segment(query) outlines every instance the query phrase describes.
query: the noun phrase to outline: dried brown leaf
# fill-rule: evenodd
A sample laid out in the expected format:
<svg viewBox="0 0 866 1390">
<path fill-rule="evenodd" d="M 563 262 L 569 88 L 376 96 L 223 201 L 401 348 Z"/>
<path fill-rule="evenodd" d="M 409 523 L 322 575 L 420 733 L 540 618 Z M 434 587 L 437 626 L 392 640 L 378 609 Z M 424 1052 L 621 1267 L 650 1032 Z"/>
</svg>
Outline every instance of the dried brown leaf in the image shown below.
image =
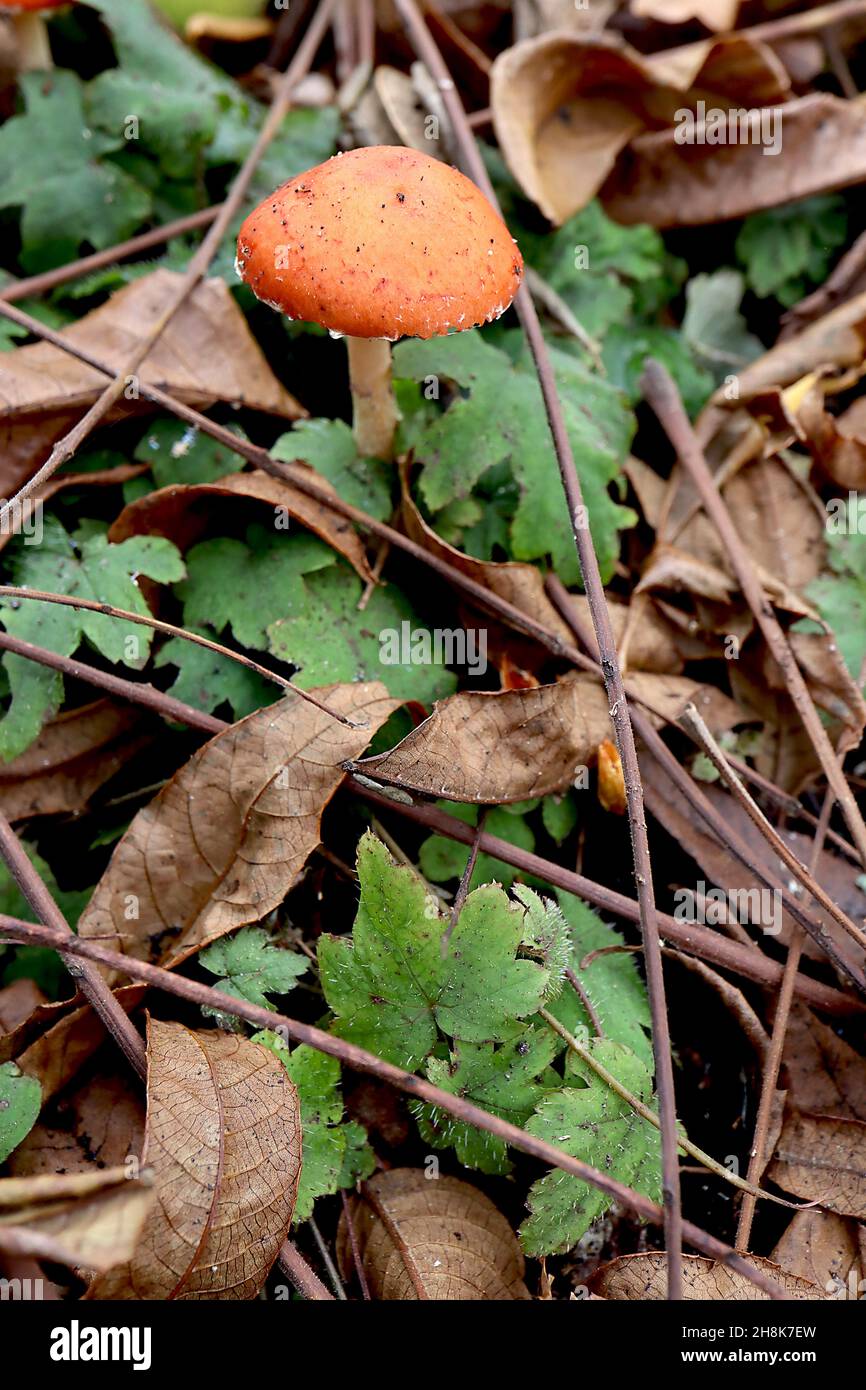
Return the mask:
<svg viewBox="0 0 866 1390">
<path fill-rule="evenodd" d="M 25 752 L 10 762 L 0 764 L 0 810 L 12 822 L 34 816 L 81 812 L 97 789 L 112 778 L 134 754 L 141 750 L 153 738 L 147 722 L 135 708 L 104 699 L 62 713 L 45 725 L 36 739 Z"/>
<path fill-rule="evenodd" d="M 14 1058 L 22 1071 L 39 1080 L 42 1090 L 43 1104 L 66 1088 L 83 1065 L 90 1060 L 106 1040 L 105 1025 L 88 1003 L 69 1011 L 69 1002 L 47 1006 L 12 1035 L 9 1055 Z M 136 984 L 123 986 L 113 991 L 116 1000 L 126 1013 L 131 1013 L 141 1001 L 147 987 Z M 38 1025 L 40 1013 L 49 1022 L 60 1013 L 60 1018 L 30 1042 L 30 1023 Z M 23 1051 L 17 1051 L 16 1046 L 22 1041 L 27 1041 Z"/>
<path fill-rule="evenodd" d="M 148 1106 L 143 1161 L 153 1173 L 156 1198 L 130 1262 L 94 1283 L 88 1296 L 99 1299 L 251 1299 L 257 1295 L 288 1232 L 294 1208 L 301 1163 L 301 1125 L 297 1093 L 281 1061 L 270 1050 L 238 1036 L 214 1031 L 192 1032 L 178 1023 L 150 1021 L 148 1032 Z"/>
<path fill-rule="evenodd" d="M 499 145 L 518 182 L 552 222 L 560 224 L 591 200 L 609 177 L 623 151 L 642 131 L 670 127 L 677 111 L 693 106 L 700 96 L 710 104 L 761 107 L 786 101 L 790 92 L 786 72 L 768 47 L 740 35 L 697 43 L 647 58 L 611 33 L 577 35 L 556 32 L 518 43 L 498 56 L 491 73 L 491 105 Z"/>
<path fill-rule="evenodd" d="M 273 376 L 228 287 L 219 278 L 200 282 L 177 313 L 139 369 L 140 380 L 156 383 L 186 404 L 205 410 L 219 400 L 294 419 L 306 412 Z M 37 343 L 4 353 L 0 362 L 0 442 L 3 459 L 0 481 L 7 497 L 12 495 L 54 444 L 94 402 L 106 385 L 106 376 L 49 343 Z M 107 302 L 64 329 L 65 338 L 119 372 L 135 347 L 147 337 L 169 305 L 182 277 L 162 268 L 122 288 Z M 129 400 L 108 419 L 129 414 Z M 140 409 L 152 409 L 142 396 Z"/>
<path fill-rule="evenodd" d="M 591 1291 L 611 1300 L 661 1301 L 667 1298 L 667 1258 L 664 1252 L 623 1256 L 604 1265 L 593 1275 L 590 1283 Z M 702 1256 L 683 1255 L 683 1300 L 742 1301 L 767 1301 L 770 1296 L 745 1276 Z M 821 1300 L 825 1295 L 822 1290 L 808 1281 L 788 1273 L 770 1260 L 753 1255 L 745 1257 L 753 1267 L 774 1280 L 783 1288 L 787 1299 Z"/>
<path fill-rule="evenodd" d="M 831 1297 L 845 1298 L 853 1286 L 855 1298 L 860 1296 L 864 1267 L 856 1222 L 828 1211 L 813 1209 L 796 1212 L 772 1253 L 772 1258 L 789 1273 L 809 1281 Z"/>
<path fill-rule="evenodd" d="M 785 1190 L 807 1200 L 814 1200 L 838 1214 L 866 1219 L 866 1123 L 860 1120 L 795 1112 L 787 1117 L 768 1172 L 770 1178 Z"/>
<path fill-rule="evenodd" d="M 132 1178 L 125 1168 L 91 1171 L 66 1175 L 48 1174 L 33 1177 L 0 1179 L 0 1249 L 12 1255 L 42 1258 L 72 1267 L 84 1266 L 102 1274 L 129 1259 L 138 1241 L 155 1196 L 149 1178 Z"/>
<path fill-rule="evenodd" d="M 99 1169 L 126 1166 L 129 1173 L 134 1172 L 141 1154 L 145 1114 L 142 1103 L 126 1077 L 115 1074 L 96 1074 L 59 1100 L 49 1121 L 40 1120 L 11 1155 L 8 1164 L 11 1174 L 21 1177 L 44 1173 L 91 1172 L 95 1164 Z"/>
<path fill-rule="evenodd" d="M 365 581 L 372 578 L 362 543 L 350 522 L 288 483 L 257 470 L 232 474 L 211 484 L 175 485 L 154 491 L 128 505 L 109 529 L 109 539 L 116 543 L 134 535 L 153 534 L 168 537 L 183 552 L 213 530 L 215 513 L 221 508 L 236 513 L 243 499 L 265 504 L 276 511 L 285 512 L 320 537 L 347 559 Z M 327 481 L 309 469 L 311 479 L 324 491 L 335 492 Z"/>
<path fill-rule="evenodd" d="M 754 137 L 726 144 L 678 143 L 675 129 L 644 132 L 633 139 L 602 194 L 607 213 L 624 224 L 645 223 L 661 228 L 714 223 L 861 182 L 866 176 L 866 106 L 861 99 L 849 100 L 818 92 L 786 103 L 775 116 L 779 150 L 766 158 L 767 146 Z"/>
<path fill-rule="evenodd" d="M 444 1175 L 431 1182 L 422 1170 L 398 1169 L 376 1175 L 364 1185 L 362 1196 L 351 1201 L 350 1207 L 359 1253 L 372 1297 L 381 1300 L 473 1300 L 496 1301 L 531 1298 L 523 1282 L 524 1259 L 509 1223 L 483 1193 L 466 1182 Z M 337 1254 L 344 1277 L 351 1277 L 354 1265 L 345 1214 L 338 1230 Z"/>
<path fill-rule="evenodd" d="M 790 1015 L 783 1058 L 787 1072 L 789 1097 L 796 1108 L 817 1113 L 854 1118 L 866 1122 L 866 1060 L 804 1005 L 795 1002 Z M 839 891 L 822 878 L 829 892 Z"/>
<path fill-rule="evenodd" d="M 392 750 L 356 763 L 357 770 L 378 780 L 450 800 L 487 804 L 504 804 L 564 790 L 572 784 L 577 768 L 594 763 L 599 743 L 614 736 L 607 697 L 601 682 L 590 674 L 572 674 L 551 685 L 494 692 L 463 691 L 436 704 L 432 714 Z M 726 717 L 738 717 L 732 702 L 685 677 L 636 672 L 629 678 L 628 691 L 654 710 L 660 720 L 675 720 L 689 699 L 697 701 L 703 716 L 714 728 L 725 727 Z"/>
<path fill-rule="evenodd" d="M 319 841 L 320 816 L 344 777 L 343 763 L 359 754 L 398 704 L 378 682 L 326 686 L 314 692 L 331 710 L 366 726 L 352 729 L 295 693 L 233 725 L 207 742 L 135 818 L 119 843 L 79 923 L 79 934 L 141 959 L 172 966 L 228 931 L 260 919 L 281 903 Z"/>
</svg>

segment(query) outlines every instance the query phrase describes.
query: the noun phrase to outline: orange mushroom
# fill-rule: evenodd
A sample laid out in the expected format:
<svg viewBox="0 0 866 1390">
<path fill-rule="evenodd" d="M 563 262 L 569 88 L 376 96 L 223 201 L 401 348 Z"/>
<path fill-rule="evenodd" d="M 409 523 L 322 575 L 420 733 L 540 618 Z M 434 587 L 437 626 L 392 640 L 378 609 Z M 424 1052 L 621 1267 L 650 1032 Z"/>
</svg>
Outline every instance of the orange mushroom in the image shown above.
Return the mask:
<svg viewBox="0 0 866 1390">
<path fill-rule="evenodd" d="M 398 415 L 392 388 L 390 342 L 404 336 L 427 338 L 477 326 L 499 317 L 511 304 L 524 270 L 521 254 L 500 216 L 476 185 L 452 167 L 410 148 L 379 146 L 342 153 L 285 184 L 248 216 L 239 233 L 237 271 L 257 297 L 288 317 L 316 323 L 347 339 L 356 444 L 361 455 L 390 458 Z"/>
<path fill-rule="evenodd" d="M 0 14 L 11 16 L 18 53 L 18 71 L 37 71 L 54 68 L 47 31 L 42 12 L 62 8 L 69 0 L 10 0 L 10 3 L 0 2 Z"/>
</svg>

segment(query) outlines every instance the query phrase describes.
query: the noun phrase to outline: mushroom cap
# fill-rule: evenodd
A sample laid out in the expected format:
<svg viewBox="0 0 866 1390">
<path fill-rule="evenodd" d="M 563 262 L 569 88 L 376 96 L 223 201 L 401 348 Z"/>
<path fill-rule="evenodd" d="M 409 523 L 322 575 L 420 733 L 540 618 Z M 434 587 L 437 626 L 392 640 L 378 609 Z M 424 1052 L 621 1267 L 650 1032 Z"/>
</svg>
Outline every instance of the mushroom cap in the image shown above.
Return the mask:
<svg viewBox="0 0 866 1390">
<path fill-rule="evenodd" d="M 259 298 L 289 317 L 317 323 L 338 334 L 364 338 L 432 337 L 494 320 L 508 308 L 520 284 L 523 267 L 521 254 L 499 214 L 476 185 L 455 169 L 425 154 L 403 147 L 378 146 L 340 154 L 286 183 L 249 215 L 239 233 L 237 271 Z"/>
<path fill-rule="evenodd" d="M 0 0 L 0 12 L 9 13 L 18 13 L 57 9 L 69 4 L 72 0 Z"/>
</svg>

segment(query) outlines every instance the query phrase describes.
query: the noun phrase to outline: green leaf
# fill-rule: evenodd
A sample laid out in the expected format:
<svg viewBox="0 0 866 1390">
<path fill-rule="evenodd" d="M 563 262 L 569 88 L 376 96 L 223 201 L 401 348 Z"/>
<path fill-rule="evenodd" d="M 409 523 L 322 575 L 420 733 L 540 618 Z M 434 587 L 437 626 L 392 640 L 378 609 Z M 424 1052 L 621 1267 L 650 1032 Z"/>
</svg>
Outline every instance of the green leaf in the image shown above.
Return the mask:
<svg viewBox="0 0 866 1390">
<path fill-rule="evenodd" d="M 667 368 L 678 387 L 688 414 L 693 417 L 703 406 L 714 389 L 713 375 L 695 359 L 693 350 L 681 334 L 669 327 L 634 325 L 615 325 L 606 336 L 602 356 L 611 382 L 619 386 L 631 402 L 637 403 L 642 395 L 639 383 L 649 357 L 656 358 Z"/>
<path fill-rule="evenodd" d="M 151 212 L 152 199 L 144 187 L 103 156 L 122 145 L 123 140 L 90 130 L 84 113 L 82 84 L 73 72 L 57 71 L 48 76 L 43 73 L 24 74 L 21 83 L 26 113 L 12 117 L 0 129 L 0 207 L 21 207 L 22 265 L 31 272 L 74 260 L 84 242 L 99 250 L 128 238 Z"/>
<path fill-rule="evenodd" d="M 577 821 L 577 808 L 574 798 L 569 792 L 560 796 L 549 795 L 544 798 L 542 804 L 542 818 L 545 830 L 558 846 L 562 845 L 575 828 Z"/>
<path fill-rule="evenodd" d="M 396 866 L 382 843 L 367 832 L 358 849 L 360 902 L 352 937 L 322 936 L 318 951 L 323 990 L 335 1017 L 334 1032 L 404 1067 L 415 1069 L 434 1049 L 440 1030 L 449 1037 L 471 1042 L 504 1041 L 513 1035 L 515 1021 L 536 1010 L 550 981 L 548 972 L 532 961 L 517 959 L 526 915 L 496 886 L 481 887 L 468 897 L 450 939 L 447 955 L 442 954 L 442 936 L 447 924 L 436 900 L 413 870 Z"/>
<path fill-rule="evenodd" d="M 571 1055 L 568 1069 L 577 1082 L 545 1097 L 525 1127 L 527 1132 L 550 1143 L 657 1201 L 660 1191 L 660 1148 L 658 1131 L 633 1111 L 587 1064 Z M 574 1246 L 594 1220 L 611 1206 L 611 1200 L 605 1193 L 556 1168 L 533 1184 L 526 1199 L 530 1215 L 519 1231 L 524 1251 L 533 1256 L 565 1252 Z M 652 1076 L 642 1061 L 622 1045 L 607 1039 L 591 1042 L 592 1054 L 634 1095 L 648 1103 L 652 1096 Z"/>
<path fill-rule="evenodd" d="M 543 898 L 526 885 L 514 885 L 513 895 L 526 909 L 522 943 L 524 951 L 533 958 L 542 962 L 549 975 L 549 981 L 544 997 L 544 1003 L 549 1004 L 561 992 L 566 969 L 570 966 L 572 959 L 572 939 L 569 923 L 556 903 L 548 898 Z"/>
<path fill-rule="evenodd" d="M 103 523 L 85 522 L 70 536 L 56 517 L 45 517 L 41 545 L 17 544 L 10 557 L 14 584 L 108 603 L 147 616 L 150 611 L 136 581 L 139 574 L 160 582 L 178 581 L 185 571 L 177 548 L 164 537 L 138 536 L 110 545 Z M 0 603 L 3 625 L 8 632 L 62 655 L 72 655 L 84 637 L 109 661 L 142 670 L 147 661 L 154 633 L 148 628 L 101 614 L 33 601 L 3 599 Z M 12 693 L 12 704 L 0 724 L 0 758 L 11 759 L 26 749 L 63 701 L 63 681 L 60 674 L 10 654 L 3 658 Z"/>
<path fill-rule="evenodd" d="M 405 623 L 411 632 L 422 624 L 402 589 L 393 583 L 374 589 L 364 610 L 357 608 L 364 590 L 360 578 L 344 562 L 340 561 L 317 573 L 305 575 L 298 589 L 287 595 L 282 616 L 268 627 L 269 648 L 275 656 L 298 667 L 296 682 L 306 689 L 334 682 L 382 680 L 391 695 L 402 700 L 415 700 L 427 705 L 454 692 L 457 679 L 439 659 L 423 662 L 408 660 L 384 664 L 382 657 L 384 634 L 400 634 Z"/>
<path fill-rule="evenodd" d="M 604 923 L 585 903 L 573 895 L 559 891 L 556 897 L 571 930 L 571 964 L 595 1010 L 607 1037 L 626 1046 L 649 1068 L 654 1064 L 650 1036 L 650 1013 L 646 990 L 632 955 L 620 952 L 598 956 L 583 970 L 580 962 L 591 952 L 625 944 L 622 936 Z M 594 1031 L 591 1019 L 575 990 L 567 983 L 559 996 L 549 1007 L 552 1014 L 580 1041 L 587 1041 Z"/>
<path fill-rule="evenodd" d="M 383 680 L 394 697 L 428 703 L 454 692 L 457 678 L 439 661 L 383 664 L 381 657 L 383 633 L 400 630 L 404 622 L 415 628 L 418 618 L 402 591 L 394 585 L 374 589 L 365 610 L 357 609 L 364 589 L 358 576 L 323 541 L 304 531 L 277 535 L 257 525 L 249 528 L 245 543 L 227 536 L 204 541 L 187 552 L 187 578 L 177 591 L 184 604 L 184 625 L 196 631 L 208 630 L 220 633 L 228 627 L 242 646 L 271 653 L 296 668 L 295 681 L 303 688 L 344 681 Z M 182 663 L 193 667 L 193 679 L 214 668 L 188 656 Z M 173 646 L 171 659 L 177 664 L 179 650 Z M 209 678 L 208 686 L 215 694 L 219 686 Z"/>
<path fill-rule="evenodd" d="M 381 520 L 387 520 L 392 510 L 391 492 L 394 468 L 378 460 L 359 457 L 351 430 L 345 422 L 337 420 L 312 419 L 298 421 L 290 432 L 281 436 L 271 450 L 273 457 L 289 462 L 303 460 L 331 483 L 342 500 Z"/>
<path fill-rule="evenodd" d="M 168 178 L 193 179 L 199 171 L 203 150 L 215 137 L 220 108 L 216 98 L 147 78 L 128 70 L 112 69 L 102 73 L 88 86 L 86 98 L 87 115 L 92 126 L 119 140 L 128 139 L 134 151 L 146 150 L 155 157 L 163 174 Z"/>
<path fill-rule="evenodd" d="M 151 470 L 156 487 L 161 488 L 172 485 L 191 485 L 212 483 L 228 475 L 242 470 L 244 463 L 242 458 L 217 440 L 177 420 L 156 419 L 136 446 L 134 457 L 137 462 L 147 463 Z M 247 435 L 235 425 L 230 431 L 244 441 Z"/>
<path fill-rule="evenodd" d="M 246 542 L 221 536 L 192 547 L 186 556 L 187 576 L 176 592 L 184 604 L 184 625 L 195 630 L 208 626 L 219 632 L 230 627 L 237 641 L 251 649 L 268 650 L 268 626 L 285 615 L 292 598 L 303 602 L 305 592 L 301 576 L 335 564 L 335 554 L 326 543 L 305 531 L 279 536 L 257 523 L 247 529 Z"/>
<path fill-rule="evenodd" d="M 423 464 L 419 484 L 426 504 L 434 512 L 470 495 L 485 473 L 505 462 L 517 487 L 517 505 L 510 524 L 510 553 L 515 559 L 531 560 L 549 557 L 566 584 L 580 581 L 571 523 L 554 455 L 540 388 L 527 356 L 515 366 L 505 351 L 494 347 L 475 329 L 443 338 L 399 343 L 394 352 L 395 373 L 419 382 L 450 381 L 462 388 L 443 412 L 419 408 L 403 424 L 403 441 Z M 633 430 L 633 419 L 619 391 L 586 369 L 576 358 L 551 348 L 551 357 L 603 577 L 610 578 L 618 553 L 618 528 L 634 523 L 633 513 L 612 501 L 607 488 L 619 478 Z"/>
<path fill-rule="evenodd" d="M 56 953 L 49 948 L 18 946 L 10 955 L 0 978 L 0 983 L 4 986 L 22 978 L 33 979 L 50 999 L 56 999 L 69 992 L 69 975 Z M 91 896 L 90 890 L 64 890 L 60 888 L 50 867 L 29 841 L 21 839 L 22 846 L 43 883 L 70 925 L 74 929 Z M 4 863 L 0 863 L 0 913 L 29 922 L 37 921 L 37 916 Z"/>
<path fill-rule="evenodd" d="M 41 1088 L 38 1080 L 22 1073 L 14 1062 L 0 1063 L 0 1163 L 4 1162 L 30 1131 L 38 1118 L 41 1106 Z"/>
<path fill-rule="evenodd" d="M 823 619 L 832 628 L 840 652 L 854 680 L 859 682 L 862 663 L 866 655 L 866 504 L 861 496 L 853 494 L 844 500 L 835 498 L 829 505 L 826 535 L 829 572 L 823 573 L 807 586 L 806 595 L 815 604 Z"/>
<path fill-rule="evenodd" d="M 273 945 L 264 929 L 257 927 L 247 927 L 232 935 L 220 938 L 200 953 L 199 961 L 208 971 L 220 977 L 215 987 L 233 996 L 268 1009 L 275 1007 L 266 999 L 267 994 L 287 994 L 293 989 L 299 976 L 307 970 L 309 962 L 299 953 Z"/>
<path fill-rule="evenodd" d="M 175 698 L 198 709 L 212 713 L 224 705 L 229 707 L 235 721 L 275 701 L 281 693 L 279 687 L 235 661 L 181 638 L 171 638 L 161 647 L 154 660 L 154 667 L 174 666 L 178 673 L 168 692 Z M 206 628 L 193 628 L 187 623 L 186 628 L 212 640 L 218 640 L 220 634 Z"/>
<path fill-rule="evenodd" d="M 291 1051 L 278 1033 L 267 1031 L 253 1035 L 252 1041 L 267 1047 L 281 1059 L 298 1092 L 303 1130 L 301 1175 L 293 1220 L 295 1225 L 308 1219 L 318 1197 L 336 1192 L 340 1187 L 351 1186 L 358 1176 L 367 1175 L 373 1171 L 375 1161 L 362 1126 L 356 1123 L 342 1123 L 343 1105 L 340 1089 L 340 1065 L 337 1059 L 305 1045 L 300 1045 Z"/>
<path fill-rule="evenodd" d="M 760 340 L 748 331 L 740 306 L 745 289 L 743 275 L 729 268 L 722 268 L 711 274 L 698 274 L 691 279 L 686 288 L 687 307 L 682 326 L 683 339 L 692 347 L 697 359 L 713 374 L 717 385 L 729 374 L 737 371 L 762 354 L 764 349 Z"/>
<path fill-rule="evenodd" d="M 548 1069 L 559 1049 L 557 1037 L 549 1028 L 527 1027 L 512 1040 L 497 1047 L 490 1043 L 457 1043 L 449 1059 L 429 1058 L 427 1065 L 427 1078 L 443 1090 L 468 1101 L 518 1126 L 523 1126 L 545 1094 L 546 1087 L 540 1079 Z M 449 1113 L 416 1101 L 410 1107 L 417 1121 L 422 1140 L 437 1149 L 453 1146 L 460 1163 L 490 1174 L 504 1174 L 512 1170 L 505 1143 L 494 1136 L 456 1119 Z M 562 1084 L 557 1075 L 555 1085 Z"/>
<path fill-rule="evenodd" d="M 203 59 L 166 25 L 146 0 L 87 0 L 88 6 L 100 13 L 111 35 L 119 64 L 141 78 L 165 84 L 169 90 L 208 95 L 221 94 L 234 100 L 244 99 L 242 89 L 221 70 Z"/>
<path fill-rule="evenodd" d="M 469 858 L 470 848 L 443 836 L 433 835 L 424 840 L 419 851 L 419 865 L 425 878 L 435 883 L 444 883 L 454 879 L 461 879 Z M 531 853 L 535 849 L 535 837 L 531 828 L 521 816 L 515 816 L 508 808 L 494 807 L 489 809 L 485 821 L 485 831 Z M 496 881 L 506 888 L 510 887 L 521 871 L 482 852 L 478 855 L 469 888 L 475 888 L 484 883 Z M 477 825 L 478 807 L 439 800 L 437 806 L 468 825 Z"/>
<path fill-rule="evenodd" d="M 643 306 L 659 307 L 676 293 L 678 277 L 660 234 L 649 226 L 624 227 L 609 219 L 595 200 L 552 233 L 532 233 L 521 229 L 517 236 L 525 257 L 557 294 L 562 298 L 589 334 L 600 339 L 613 324 L 626 322 L 632 312 L 638 287 Z"/>
<path fill-rule="evenodd" d="M 847 234 L 847 211 L 844 199 L 837 195 L 823 195 L 753 214 L 745 219 L 736 241 L 736 256 L 744 267 L 749 286 L 761 298 L 773 295 L 788 308 L 805 294 L 810 287 L 824 282 L 835 250 L 844 244 Z"/>
</svg>

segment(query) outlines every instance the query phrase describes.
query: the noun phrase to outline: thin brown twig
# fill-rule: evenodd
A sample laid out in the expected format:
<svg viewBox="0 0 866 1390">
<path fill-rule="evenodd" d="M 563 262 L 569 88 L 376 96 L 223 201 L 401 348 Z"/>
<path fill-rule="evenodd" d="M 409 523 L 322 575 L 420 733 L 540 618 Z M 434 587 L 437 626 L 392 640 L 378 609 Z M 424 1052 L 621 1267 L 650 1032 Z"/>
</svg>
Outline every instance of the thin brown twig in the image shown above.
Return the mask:
<svg viewBox="0 0 866 1390">
<path fill-rule="evenodd" d="M 197 212 L 168 222 L 132 238 L 54 269 L 14 281 L 0 290 L 0 300 L 9 303 L 46 293 L 66 283 L 166 243 L 173 238 L 202 228 L 213 222 L 219 214 L 222 204 L 215 204 Z"/>
<path fill-rule="evenodd" d="M 147 1073 L 146 1050 L 144 1041 L 97 968 L 89 961 L 81 961 L 61 949 L 61 959 L 75 982 L 140 1078 L 144 1079 Z M 0 854 L 22 893 L 38 917 L 58 932 L 74 939 L 71 928 L 30 860 L 6 817 L 0 811 Z"/>
<path fill-rule="evenodd" d="M 677 1121 L 671 1044 L 665 996 L 664 975 L 639 766 L 627 697 L 618 661 L 616 645 L 581 488 L 548 351 L 531 296 L 525 283 L 515 296 L 515 306 L 536 367 L 596 637 L 602 674 L 610 703 L 612 721 L 623 768 L 641 931 L 645 948 L 645 960 L 662 1139 L 662 1183 L 665 1218 L 668 1299 L 677 1300 L 682 1298 L 682 1221 L 678 1163 Z M 497 201 L 456 87 L 415 0 L 394 0 L 412 43 L 440 90 L 466 170 L 496 208 Z"/>
<path fill-rule="evenodd" d="M 308 1024 L 228 994 L 145 961 L 110 950 L 95 940 L 72 936 L 43 925 L 36 925 L 0 914 L 0 941 L 35 944 L 79 955 L 194 1004 L 244 1019 L 258 1028 L 279 1029 L 288 1037 L 333 1057 L 354 1070 L 371 1074 L 404 1092 L 502 1140 L 506 1144 L 588 1183 L 643 1219 L 658 1225 L 664 1220 L 663 1209 L 647 1197 L 498 1116 L 489 1113 L 458 1095 L 452 1094 L 350 1042 Z M 718 1239 L 688 1221 L 683 1224 L 684 1239 L 711 1259 L 720 1260 L 777 1299 L 786 1299 L 786 1292 L 772 1279 Z"/>
<path fill-rule="evenodd" d="M 770 1043 L 764 1065 L 761 1090 L 747 1174 L 750 1183 L 757 1185 L 763 1173 L 767 1156 L 767 1147 L 779 1071 L 783 1056 L 796 978 L 802 953 L 803 935 L 795 930 L 790 940 L 777 1002 Z M 737 1250 L 748 1250 L 756 1207 L 755 1199 L 747 1193 L 741 1206 L 735 1242 Z M 828 789 L 824 798 L 821 814 L 821 824 L 826 828 L 834 803 L 833 793 Z M 812 866 L 816 864 L 821 851 L 822 837 L 820 826 L 812 849 Z"/>
<path fill-rule="evenodd" d="M 340 1193 L 343 1209 L 344 1218 L 355 1270 L 363 1301 L 369 1301 L 371 1296 L 369 1286 L 359 1248 L 351 1204 L 345 1189 L 341 1188 Z"/>
<path fill-rule="evenodd" d="M 598 908 L 633 922 L 639 923 L 639 906 L 636 901 L 564 867 L 485 832 L 478 840 L 483 852 L 528 874 L 542 878 L 552 885 L 579 896 Z M 659 914 L 660 926 L 666 938 L 683 950 L 770 988 L 777 987 L 782 977 L 782 967 L 754 948 L 746 948 L 707 927 L 682 923 L 665 914 Z M 378 806 L 424 826 L 433 832 L 467 845 L 472 843 L 474 828 L 431 805 L 411 805 L 391 800 L 350 777 L 349 784 L 354 793 Z M 861 999 L 841 992 L 807 976 L 798 978 L 798 995 L 816 1007 L 833 1014 L 862 1013 L 866 1007 Z"/>
<path fill-rule="evenodd" d="M 699 442 L 684 410 L 678 389 L 667 371 L 660 363 L 649 360 L 642 379 L 644 394 L 701 497 L 706 513 L 715 525 L 742 591 L 769 648 L 782 673 L 786 686 L 844 816 L 862 863 L 866 868 L 866 824 L 845 777 L 784 632 L 766 595 L 751 558 L 739 537 L 726 505 L 717 488 Z"/>
<path fill-rule="evenodd" d="M 314 1272 L 291 1240 L 286 1240 L 280 1250 L 278 1257 L 278 1263 L 297 1292 L 309 1301 L 334 1301 L 334 1296 Z"/>
</svg>

